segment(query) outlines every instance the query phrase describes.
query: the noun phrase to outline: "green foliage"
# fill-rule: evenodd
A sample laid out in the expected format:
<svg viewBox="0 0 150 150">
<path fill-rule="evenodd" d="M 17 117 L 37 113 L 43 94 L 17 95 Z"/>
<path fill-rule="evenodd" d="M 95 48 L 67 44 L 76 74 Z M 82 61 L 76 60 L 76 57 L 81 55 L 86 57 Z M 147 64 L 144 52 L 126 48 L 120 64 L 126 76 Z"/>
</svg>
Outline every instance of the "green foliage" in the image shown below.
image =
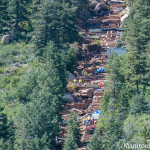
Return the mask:
<svg viewBox="0 0 150 150">
<path fill-rule="evenodd" d="M 66 61 L 67 59 L 66 66 L 66 70 L 72 72 L 73 72 L 75 67 L 76 61 L 76 54 L 73 48 L 72 50 L 71 47 L 67 52 Z"/>
<path fill-rule="evenodd" d="M 24 107 L 22 107 L 17 116 L 17 123 L 16 138 L 15 145 L 16 149 L 29 149 L 38 150 L 47 148 L 48 149 L 54 149 L 55 144 L 56 146 L 56 142 L 55 140 L 59 130 L 59 124 L 60 118 L 58 114 L 57 109 L 55 110 L 56 107 L 54 101 L 54 99 L 56 103 L 56 99 L 55 97 L 52 99 L 48 101 L 47 102 L 45 98 L 44 100 L 44 94 L 48 94 L 46 93 L 40 93 L 42 94 L 41 97 L 38 97 L 33 100 Z M 54 102 L 54 106 L 53 104 Z"/>
<path fill-rule="evenodd" d="M 74 135 L 72 131 L 69 131 L 69 133 L 67 133 L 67 137 L 66 137 L 63 150 L 77 150 L 77 146 L 78 147 L 74 139 Z"/>
<path fill-rule="evenodd" d="M 1 127 L 5 127 L 5 116 L 8 116 L 7 125 L 7 137 L 0 137 L 0 149 L 5 150 L 11 150 L 16 149 L 21 150 L 25 149 L 34 150 L 44 150 L 55 149 L 56 143 L 56 138 L 60 133 L 59 122 L 63 121 L 61 119 L 60 110 L 62 112 L 63 96 L 66 91 L 67 80 L 67 71 L 73 71 L 76 61 L 76 53 L 73 46 L 71 44 L 78 40 L 78 33 L 75 24 L 76 16 L 79 9 L 85 6 L 86 0 L 80 2 L 75 4 L 74 1 L 51 1 L 47 0 L 43 1 L 37 0 L 25 0 L 27 1 L 18 0 L 2 1 L 0 3 L 0 31 L 4 27 L 10 27 L 10 31 L 4 33 L 11 35 L 15 40 L 13 44 L 5 45 L 0 45 L 0 71 L 1 75 L 0 84 L 0 102 L 4 109 L 4 113 L 2 121 L 4 123 L 0 123 Z M 70 124 L 67 129 L 72 130 L 73 146 L 75 150 L 80 144 L 81 136 L 79 128 L 79 121 Z M 34 39 L 36 41 L 32 44 L 25 44 L 30 40 L 33 35 L 32 43 Z M 27 42 L 25 43 L 21 42 L 15 43 L 21 40 Z M 3 128 L 1 132 L 5 133 L 5 129 Z M 33 44 L 37 47 L 35 50 Z M 5 135 L 0 133 L 1 136 Z M 33 29 L 33 24 L 35 25 Z M 76 118 L 73 119 L 77 121 Z"/>
<path fill-rule="evenodd" d="M 9 140 L 5 142 L 3 141 L 5 140 L 1 138 L 0 141 L 0 150 L 7 150 L 5 149 L 10 150 L 14 150 L 13 146 L 13 142 L 10 140 Z"/>
<path fill-rule="evenodd" d="M 77 120 L 77 115 L 74 113 L 72 111 L 69 119 L 68 122 L 67 130 L 68 128 L 67 136 L 68 134 L 72 134 L 72 135 L 74 138 L 75 145 L 76 143 L 78 147 L 80 146 L 81 142 L 81 137 L 82 135 L 80 129 L 80 123 L 78 119 Z"/>
<path fill-rule="evenodd" d="M 26 64 L 27 62 L 31 62 L 33 60 L 34 56 L 32 45 L 33 44 L 27 45 L 26 45 L 23 43 L 19 44 L 18 44 L 2 45 L 0 47 L 0 66 L 9 65 L 11 65 L 11 67 L 15 66 L 19 66 L 19 62 L 21 64 Z"/>
<path fill-rule="evenodd" d="M 105 140 L 103 140 L 103 148 L 108 150 L 117 149 L 124 150 L 123 145 L 125 143 L 148 143 L 149 135 L 149 108 L 150 104 L 149 99 L 149 74 L 150 70 L 149 67 L 149 38 L 150 40 L 149 33 L 149 11 L 150 1 L 146 0 L 137 0 L 132 2 L 132 7 L 131 5 L 130 15 L 126 23 L 125 28 L 124 38 L 126 43 L 127 55 L 122 57 L 120 56 L 112 55 L 109 61 L 107 69 L 108 75 L 108 79 L 105 90 L 104 97 L 101 104 L 102 116 L 99 121 L 98 126 L 103 133 L 100 137 Z"/>
<path fill-rule="evenodd" d="M 10 33 L 14 38 L 17 42 L 20 38 L 23 38 L 21 34 L 22 31 L 24 31 L 23 29 L 24 23 L 25 21 L 29 21 L 29 13 L 30 15 L 28 8 L 30 5 L 32 1 L 30 0 L 22 1 L 18 0 L 14 1 L 15 0 L 10 0 L 9 3 L 8 12 L 11 19 L 10 22 L 11 31 Z"/>
<path fill-rule="evenodd" d="M 109 96 L 110 96 L 114 98 L 120 97 L 117 95 L 119 95 L 121 90 L 124 90 L 125 84 L 125 69 L 126 57 L 124 56 L 117 56 L 117 54 L 112 54 L 109 61 L 107 69 L 108 75 L 108 81 L 106 87 L 107 85 L 107 89 L 106 93 L 108 94 L 104 94 L 104 99 L 103 103 L 106 100 L 108 104 L 109 100 L 108 102 Z M 105 105 L 104 107 L 108 106 L 104 104 Z"/>
<path fill-rule="evenodd" d="M 87 150 L 104 150 L 104 139 L 102 138 L 105 138 L 101 136 L 103 135 L 101 135 L 99 130 L 97 129 L 94 133 L 93 137 L 92 135 L 92 140 L 91 138 L 89 145 L 88 143 L 88 147 Z"/>
<path fill-rule="evenodd" d="M 88 4 L 88 0 L 77 0 L 76 2 L 72 0 L 46 0 L 42 1 L 38 0 L 10 0 L 8 5 L 8 1 L 0 0 L 0 33 L 5 26 L 9 25 L 11 29 L 10 34 L 17 40 L 21 39 L 25 41 L 29 41 L 33 34 L 35 49 L 32 44 L 18 43 L 0 46 L 0 71 L 1 75 L 0 84 L 0 102 L 4 109 L 0 114 L 0 149 L 6 150 L 13 150 L 14 148 L 20 150 L 26 149 L 33 150 L 42 150 L 55 149 L 56 139 L 60 132 L 59 123 L 61 120 L 60 110 L 62 112 L 63 96 L 66 91 L 67 79 L 67 71 L 73 71 L 76 61 L 76 50 L 69 45 L 80 39 L 75 24 L 76 16 L 80 10 Z M 95 133 L 88 146 L 88 150 L 110 150 L 117 149 L 118 144 L 124 141 L 129 141 L 134 143 L 141 142 L 147 143 L 147 140 L 150 139 L 149 118 L 149 86 L 150 82 L 149 77 L 150 67 L 149 57 L 150 22 L 149 24 L 150 0 L 132 0 L 130 15 L 126 25 L 124 37 L 128 54 L 124 56 L 111 55 L 107 69 L 108 75 L 108 80 L 102 104 L 102 116 L 98 124 L 98 129 Z M 72 113 L 68 125 L 68 132 L 64 147 L 65 150 L 77 149 L 81 143 L 81 132 L 79 126 L 79 122 L 75 114 Z M 13 126 L 17 127 L 14 130 Z"/>
<path fill-rule="evenodd" d="M 3 113 L 3 109 L 4 108 L 0 107 L 0 139 L 4 138 L 2 139 L 6 140 L 8 136 L 8 127 L 7 118 L 6 114 Z"/>
<path fill-rule="evenodd" d="M 22 75 L 20 80 L 18 84 L 17 85 L 17 96 L 20 101 L 25 101 L 23 102 L 30 101 L 30 96 L 33 92 L 34 87 L 36 87 L 38 83 L 37 83 L 38 81 L 37 80 L 38 70 L 36 68 L 32 67 L 29 69 Z"/>
<path fill-rule="evenodd" d="M 132 89 L 137 91 L 137 92 L 144 89 L 148 86 L 149 86 L 149 79 L 146 75 L 148 71 L 147 69 L 146 54 L 146 48 L 150 38 L 149 35 L 150 28 L 148 19 L 149 15 L 147 12 L 149 12 L 149 7 L 146 7 L 150 5 L 150 1 L 146 0 L 136 0 L 138 1 L 134 1 L 134 6 L 133 4 L 130 12 L 130 16 L 127 22 L 125 27 L 126 31 L 125 36 L 126 46 L 128 51 L 127 58 L 127 66 L 126 77 L 129 82 Z"/>
<path fill-rule="evenodd" d="M 55 74 L 55 72 L 49 73 L 45 71 L 47 70 L 42 70 L 42 74 L 38 75 L 38 86 L 34 88 L 34 89 L 33 93 L 31 97 L 32 98 L 30 103 L 26 104 L 20 111 L 18 115 L 17 123 L 16 140 L 16 147 L 19 149 L 43 149 L 47 147 L 47 149 L 53 149 L 56 144 L 56 143 L 55 139 L 58 134 L 59 130 L 59 122 L 61 121 L 59 112 L 61 111 L 62 99 L 63 92 L 61 87 L 62 85 L 60 81 Z M 30 142 L 29 140 L 30 137 Z"/>
<path fill-rule="evenodd" d="M 130 106 L 130 113 L 133 114 L 139 114 L 150 113 L 150 102 L 148 101 L 148 97 L 145 97 L 143 93 L 139 93 L 141 94 L 137 94 L 132 98 Z"/>
<path fill-rule="evenodd" d="M 133 143 L 145 143 L 145 144 L 149 142 L 147 141 L 150 137 L 150 123 L 149 119 L 150 121 L 150 116 L 146 114 L 142 114 L 140 117 L 139 115 L 137 116 L 129 115 L 128 117 L 124 123 L 124 133 L 127 141 L 129 141 Z"/>
<path fill-rule="evenodd" d="M 125 81 L 124 72 L 125 71 L 124 64 L 126 61 L 126 60 L 125 56 L 117 56 L 117 54 L 112 54 L 109 60 L 108 64 L 107 71 L 109 75 L 110 76 L 108 76 L 111 81 L 114 81 L 123 83 Z"/>
<path fill-rule="evenodd" d="M 1 0 L 0 3 L 0 17 L 1 15 L 0 20 L 0 32 L 1 34 L 3 30 L 2 29 L 6 26 L 8 17 L 7 6 L 8 8 L 8 0 Z"/>
<path fill-rule="evenodd" d="M 44 61 L 46 64 L 47 62 L 46 69 L 50 69 L 47 71 L 51 74 L 54 72 L 52 71 L 56 71 L 56 77 L 60 79 L 63 84 L 63 88 L 65 91 L 67 83 L 66 78 L 67 78 L 66 73 L 66 65 L 67 63 L 65 51 L 64 49 L 60 49 L 55 46 L 53 42 L 49 42 L 46 48 L 45 49 L 44 56 L 43 54 L 44 60 Z"/>
<path fill-rule="evenodd" d="M 3 111 L 3 107 L 0 106 L 0 149 L 3 150 L 7 150 L 5 149 L 12 150 L 13 150 L 13 141 L 14 131 L 13 131 L 11 122 L 9 122 L 7 116 Z"/>
<path fill-rule="evenodd" d="M 28 78 L 34 78 L 30 80 L 33 80 L 33 84 L 28 83 L 28 87 L 26 89 L 28 94 L 30 94 L 29 99 L 30 97 L 30 102 L 21 108 L 17 116 L 17 125 L 15 147 L 18 149 L 33 149 L 37 150 L 46 149 L 54 149 L 54 148 L 56 144 L 56 136 L 58 136 L 59 130 L 59 122 L 61 122 L 61 116 L 59 113 L 62 109 L 63 99 L 63 95 L 65 91 L 64 87 L 65 81 L 65 69 L 62 70 L 63 63 L 61 55 L 51 42 L 45 51 L 45 57 L 44 62 L 46 63 L 41 66 L 43 67 L 38 67 L 37 72 L 36 74 L 32 73 L 27 75 Z M 29 91 L 28 92 L 29 89 L 33 89 Z M 34 88 L 33 86 L 34 83 Z"/>
<path fill-rule="evenodd" d="M 41 55 L 43 50 L 41 49 L 44 48 L 50 40 L 51 41 L 52 41 L 59 46 L 65 43 L 71 43 L 77 40 L 78 36 L 78 32 L 76 31 L 76 27 L 74 23 L 75 21 L 74 10 L 72 6 L 70 7 L 68 3 L 63 3 L 57 2 L 53 3 L 52 1 L 47 0 L 41 3 L 39 10 L 35 17 L 35 43 L 38 55 Z"/>
<path fill-rule="evenodd" d="M 122 120 L 124 120 L 125 116 L 125 111 L 123 107 L 118 100 L 112 98 L 108 104 L 107 111 L 104 112 L 102 118 L 100 118 L 99 128 L 104 132 L 103 138 L 105 139 L 105 144 L 104 142 L 105 147 L 104 148 L 109 150 L 114 149 L 115 149 L 117 141 L 118 143 L 119 139 L 121 139 L 123 135 L 123 131 L 122 128 L 123 124 Z"/>
</svg>

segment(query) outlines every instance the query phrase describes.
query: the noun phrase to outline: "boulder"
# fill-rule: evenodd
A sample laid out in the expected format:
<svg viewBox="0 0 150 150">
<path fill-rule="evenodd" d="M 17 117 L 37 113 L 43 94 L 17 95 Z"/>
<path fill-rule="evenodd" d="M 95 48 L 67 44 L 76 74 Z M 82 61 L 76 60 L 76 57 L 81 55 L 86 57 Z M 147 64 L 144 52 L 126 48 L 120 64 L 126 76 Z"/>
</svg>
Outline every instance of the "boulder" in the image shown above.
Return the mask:
<svg viewBox="0 0 150 150">
<path fill-rule="evenodd" d="M 93 0 L 91 3 L 90 8 L 94 10 L 98 3 L 96 0 Z"/>
<path fill-rule="evenodd" d="M 13 38 L 9 35 L 4 35 L 2 38 L 2 43 L 9 43 L 13 41 Z"/>
<path fill-rule="evenodd" d="M 92 88 L 88 88 L 90 89 L 85 89 L 80 91 L 81 96 L 86 97 L 92 97 L 93 95 L 94 89 Z"/>
<path fill-rule="evenodd" d="M 100 2 L 102 3 L 98 3 L 95 8 L 94 11 L 96 14 L 102 11 L 102 10 L 106 10 L 107 8 L 107 4 L 106 6 L 105 2 Z"/>
<path fill-rule="evenodd" d="M 66 101 L 69 102 L 74 102 L 75 100 L 75 99 L 72 95 L 71 93 L 66 93 L 63 98 L 65 102 Z"/>
<path fill-rule="evenodd" d="M 73 74 L 69 72 L 68 73 L 68 79 L 69 81 L 73 81 L 75 78 Z"/>
</svg>

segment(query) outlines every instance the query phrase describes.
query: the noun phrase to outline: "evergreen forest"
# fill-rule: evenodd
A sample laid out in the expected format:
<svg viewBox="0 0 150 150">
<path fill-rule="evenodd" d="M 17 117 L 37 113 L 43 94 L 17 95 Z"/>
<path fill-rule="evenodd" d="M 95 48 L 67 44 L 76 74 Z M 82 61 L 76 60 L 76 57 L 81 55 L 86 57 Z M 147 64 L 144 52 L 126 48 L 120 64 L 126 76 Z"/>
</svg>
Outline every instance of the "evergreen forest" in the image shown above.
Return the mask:
<svg viewBox="0 0 150 150">
<path fill-rule="evenodd" d="M 84 39 L 79 31 L 79 27 L 76 25 L 77 19 L 82 10 L 90 7 L 91 0 L 0 0 L 0 40 L 0 76 L 0 150 L 76 150 L 82 146 L 82 133 L 80 127 L 81 122 L 78 118 L 77 114 L 71 111 L 67 127 L 67 132 L 64 143 L 61 149 L 58 148 L 57 139 L 60 135 L 61 128 L 60 125 L 63 120 L 61 112 L 65 110 L 63 106 L 67 103 L 63 97 L 68 91 L 67 87 L 68 83 L 68 72 L 74 73 L 77 64 L 80 47 Z M 101 115 L 98 120 L 95 131 L 87 146 L 86 150 L 126 150 L 124 143 L 134 144 L 138 143 L 150 145 L 150 0 L 125 0 L 125 5 L 130 7 L 130 13 L 123 27 L 124 31 L 122 37 L 127 53 L 123 55 L 112 54 L 109 59 L 106 70 L 107 74 L 107 81 L 104 87 L 104 93 L 101 105 Z M 111 1 L 106 0 L 109 6 Z M 7 35 L 9 40 L 3 38 Z M 150 149 L 150 147 L 143 149 L 144 150 Z"/>
</svg>

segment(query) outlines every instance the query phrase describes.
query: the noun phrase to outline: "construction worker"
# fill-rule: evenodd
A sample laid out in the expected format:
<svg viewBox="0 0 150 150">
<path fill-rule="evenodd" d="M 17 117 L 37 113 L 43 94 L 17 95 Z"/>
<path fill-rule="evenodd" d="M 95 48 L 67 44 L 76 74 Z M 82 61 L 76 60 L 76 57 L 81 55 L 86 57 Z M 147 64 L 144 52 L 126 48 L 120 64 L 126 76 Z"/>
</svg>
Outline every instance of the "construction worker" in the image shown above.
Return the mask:
<svg viewBox="0 0 150 150">
<path fill-rule="evenodd" d="M 74 80 L 74 84 L 78 84 L 76 83 L 78 82 L 76 78 Z"/>
<path fill-rule="evenodd" d="M 74 71 L 75 78 L 79 77 L 78 76 L 78 72 L 76 71 Z"/>
<path fill-rule="evenodd" d="M 79 79 L 79 85 L 80 87 L 82 83 L 82 79 Z"/>
<path fill-rule="evenodd" d="M 87 83 L 84 83 L 85 88 L 87 85 Z"/>
<path fill-rule="evenodd" d="M 88 116 L 86 119 L 86 126 L 88 123 Z"/>
<path fill-rule="evenodd" d="M 92 115 L 91 119 L 92 118 L 91 120 L 91 124 L 94 124 L 94 117 Z"/>
<path fill-rule="evenodd" d="M 84 120 L 84 126 L 86 124 L 87 120 Z"/>
<path fill-rule="evenodd" d="M 89 115 L 87 119 L 88 121 L 88 125 L 90 123 L 91 117 Z"/>
<path fill-rule="evenodd" d="M 100 64 L 103 62 L 101 58 L 100 60 Z"/>
<path fill-rule="evenodd" d="M 87 78 L 87 74 L 88 75 L 86 71 L 84 73 L 85 78 L 86 76 Z"/>
<path fill-rule="evenodd" d="M 103 56 L 101 60 L 102 60 L 102 64 L 104 60 Z"/>
<path fill-rule="evenodd" d="M 72 82 L 70 81 L 69 80 L 68 85 L 72 85 Z"/>
</svg>

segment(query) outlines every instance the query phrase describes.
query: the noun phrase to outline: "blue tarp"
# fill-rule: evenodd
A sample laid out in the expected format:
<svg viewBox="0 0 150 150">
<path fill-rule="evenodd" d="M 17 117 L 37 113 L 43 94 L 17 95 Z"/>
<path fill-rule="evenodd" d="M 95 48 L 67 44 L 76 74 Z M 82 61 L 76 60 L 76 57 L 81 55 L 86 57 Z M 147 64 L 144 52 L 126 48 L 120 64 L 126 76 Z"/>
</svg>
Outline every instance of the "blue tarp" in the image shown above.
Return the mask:
<svg viewBox="0 0 150 150">
<path fill-rule="evenodd" d="M 92 113 L 94 114 L 98 114 L 101 115 L 101 110 L 96 110 Z"/>
<path fill-rule="evenodd" d="M 122 35 L 122 33 L 118 33 L 115 35 L 120 36 Z"/>
<path fill-rule="evenodd" d="M 100 91 L 104 92 L 104 90 L 102 89 L 98 89 L 95 91 Z"/>
<path fill-rule="evenodd" d="M 103 30 L 101 29 L 89 29 L 89 32 L 101 32 Z"/>
<path fill-rule="evenodd" d="M 103 67 L 101 68 L 99 68 L 98 71 L 101 72 L 105 72 L 105 68 Z"/>
<path fill-rule="evenodd" d="M 118 8 L 117 11 L 119 11 L 123 10 L 123 8 Z"/>
<path fill-rule="evenodd" d="M 103 67 L 102 67 L 98 69 L 93 72 L 95 74 L 102 72 L 104 73 L 106 69 Z"/>
<path fill-rule="evenodd" d="M 94 119 L 99 119 L 99 117 L 101 114 L 101 110 L 95 110 L 92 115 Z"/>
<path fill-rule="evenodd" d="M 120 39 L 116 41 L 120 43 L 122 41 Z"/>
</svg>

